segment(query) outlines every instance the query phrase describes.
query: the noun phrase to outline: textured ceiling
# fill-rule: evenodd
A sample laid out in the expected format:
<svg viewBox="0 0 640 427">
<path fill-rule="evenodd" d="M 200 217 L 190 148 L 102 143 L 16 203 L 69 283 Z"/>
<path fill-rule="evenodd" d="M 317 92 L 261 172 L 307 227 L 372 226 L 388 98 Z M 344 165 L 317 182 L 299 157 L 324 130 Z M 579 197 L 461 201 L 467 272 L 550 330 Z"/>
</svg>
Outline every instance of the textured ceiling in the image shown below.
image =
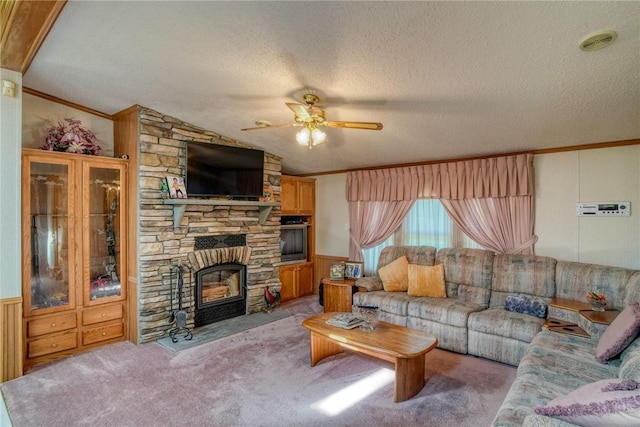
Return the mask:
<svg viewBox="0 0 640 427">
<path fill-rule="evenodd" d="M 284 171 L 299 174 L 425 161 L 640 138 L 640 2 L 93 2 L 68 2 L 23 79 L 26 86 L 112 115 L 136 103 L 282 156 Z M 244 132 L 239 129 L 254 126 L 255 120 L 267 120 L 274 124 L 293 123 L 293 113 L 283 103 L 299 101 L 305 87 L 319 92 L 328 120 L 382 121 L 383 131 L 327 129 L 327 142 L 310 150 L 295 143 L 295 127 Z M 583 36 L 601 29 L 616 29 L 619 38 L 609 47 L 595 52 L 582 52 L 577 46 Z"/>
</svg>

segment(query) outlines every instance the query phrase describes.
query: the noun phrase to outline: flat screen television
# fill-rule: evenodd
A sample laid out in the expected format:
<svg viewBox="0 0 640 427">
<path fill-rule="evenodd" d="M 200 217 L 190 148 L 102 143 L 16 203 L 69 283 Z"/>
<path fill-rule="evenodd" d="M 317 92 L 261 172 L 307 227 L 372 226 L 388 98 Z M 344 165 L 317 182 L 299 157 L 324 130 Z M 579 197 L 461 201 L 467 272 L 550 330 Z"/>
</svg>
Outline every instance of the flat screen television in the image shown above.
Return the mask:
<svg viewBox="0 0 640 427">
<path fill-rule="evenodd" d="M 264 151 L 215 144 L 190 142 L 187 145 L 187 165 L 186 184 L 187 194 L 194 197 L 223 196 L 249 200 L 256 200 L 263 195 L 263 185 Z"/>
</svg>

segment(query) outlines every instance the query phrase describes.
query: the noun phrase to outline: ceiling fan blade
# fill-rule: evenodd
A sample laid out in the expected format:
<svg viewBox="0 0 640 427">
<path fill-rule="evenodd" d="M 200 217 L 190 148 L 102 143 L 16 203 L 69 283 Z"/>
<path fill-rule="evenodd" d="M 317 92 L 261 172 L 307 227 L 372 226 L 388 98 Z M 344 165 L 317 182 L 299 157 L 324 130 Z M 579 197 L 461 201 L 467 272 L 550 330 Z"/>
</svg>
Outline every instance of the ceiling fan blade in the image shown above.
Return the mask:
<svg viewBox="0 0 640 427">
<path fill-rule="evenodd" d="M 280 124 L 276 125 L 266 125 L 254 127 L 246 128 L 241 129 L 241 131 L 250 131 L 268 129 L 277 128 L 292 127 L 301 126 L 298 124 Z"/>
<path fill-rule="evenodd" d="M 295 103 L 285 103 L 289 109 L 290 108 L 293 111 L 296 117 L 302 121 L 310 121 L 311 117 L 307 109 L 304 105 Z"/>
<path fill-rule="evenodd" d="M 358 122 L 336 121 L 325 121 L 326 125 L 329 127 L 339 128 L 354 129 L 377 130 L 381 130 L 383 127 L 382 123 L 372 122 Z"/>
</svg>

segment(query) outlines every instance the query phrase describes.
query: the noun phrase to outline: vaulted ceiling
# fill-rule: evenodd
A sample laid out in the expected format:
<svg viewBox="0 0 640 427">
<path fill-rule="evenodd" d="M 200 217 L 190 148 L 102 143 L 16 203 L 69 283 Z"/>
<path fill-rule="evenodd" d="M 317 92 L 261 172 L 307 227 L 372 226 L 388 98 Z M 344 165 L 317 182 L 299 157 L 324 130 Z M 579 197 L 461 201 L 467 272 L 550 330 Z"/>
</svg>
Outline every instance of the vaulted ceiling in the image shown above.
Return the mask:
<svg viewBox="0 0 640 427">
<path fill-rule="evenodd" d="M 22 77 L 25 86 L 111 115 L 136 103 L 282 156 L 285 172 L 299 174 L 553 148 L 640 138 L 640 2 L 289 2 L 171 2 L 67 2 Z M 284 103 L 299 102 L 307 89 L 319 95 L 328 120 L 382 121 L 383 130 L 327 129 L 327 142 L 310 149 L 295 143 L 296 127 L 242 132 L 262 119 L 274 124 L 293 123 L 293 112 Z M 610 46 L 589 53 L 578 48 L 581 38 L 600 30 L 616 30 L 618 37 Z"/>
</svg>

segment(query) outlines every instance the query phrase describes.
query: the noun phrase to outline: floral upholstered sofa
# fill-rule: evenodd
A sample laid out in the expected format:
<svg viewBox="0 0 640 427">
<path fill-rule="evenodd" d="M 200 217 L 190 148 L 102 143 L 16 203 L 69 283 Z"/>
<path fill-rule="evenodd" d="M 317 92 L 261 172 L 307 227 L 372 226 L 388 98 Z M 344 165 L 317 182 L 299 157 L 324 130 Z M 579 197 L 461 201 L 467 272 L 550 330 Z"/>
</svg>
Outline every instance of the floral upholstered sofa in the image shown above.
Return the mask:
<svg viewBox="0 0 640 427">
<path fill-rule="evenodd" d="M 542 256 L 495 254 L 487 250 L 450 248 L 438 250 L 428 246 L 385 247 L 379 258 L 378 275 L 360 279 L 355 283 L 363 292 L 354 293 L 354 304 L 379 306 L 379 320 L 426 331 L 437 336 L 440 348 L 487 358 L 518 367 L 517 376 L 493 422 L 494 426 L 522 426 L 613 425 L 626 417 L 627 426 L 640 424 L 640 271 L 614 267 L 564 261 Z M 577 310 L 548 304 L 554 298 L 584 303 L 586 296 L 592 290 L 606 295 L 608 307 L 622 312 L 610 326 L 590 321 Z M 576 324 L 590 336 L 584 337 L 550 331 L 543 327 L 549 317 Z M 609 345 L 625 347 L 605 360 L 596 360 Z M 406 291 L 394 282 L 406 268 Z M 433 283 L 440 281 L 441 289 L 433 289 Z"/>
</svg>

